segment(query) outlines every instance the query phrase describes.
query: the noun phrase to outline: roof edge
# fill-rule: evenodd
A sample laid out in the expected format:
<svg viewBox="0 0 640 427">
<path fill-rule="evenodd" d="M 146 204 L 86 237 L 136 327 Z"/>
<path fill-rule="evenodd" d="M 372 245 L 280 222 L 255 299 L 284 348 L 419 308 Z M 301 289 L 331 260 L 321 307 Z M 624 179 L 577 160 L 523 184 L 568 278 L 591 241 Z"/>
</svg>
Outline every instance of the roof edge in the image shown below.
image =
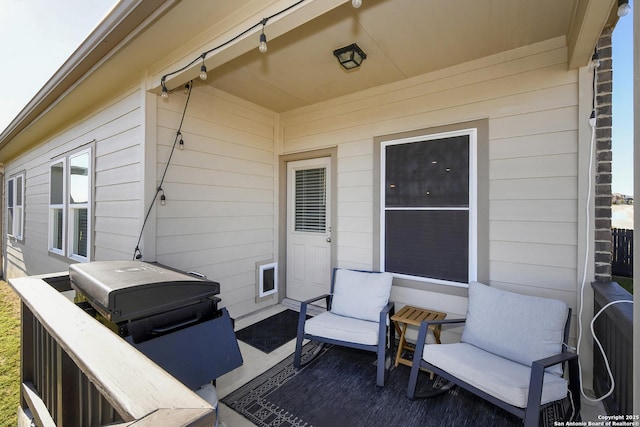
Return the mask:
<svg viewBox="0 0 640 427">
<path fill-rule="evenodd" d="M 106 56 L 110 56 L 122 46 L 121 42 L 126 39 L 129 34 L 159 9 L 166 9 L 173 6 L 175 0 L 156 1 L 134 0 L 127 0 L 118 2 L 107 15 L 27 104 L 0 134 L 0 151 L 25 130 L 54 104 L 71 88 L 79 81 L 84 78 L 88 71 Z"/>
</svg>

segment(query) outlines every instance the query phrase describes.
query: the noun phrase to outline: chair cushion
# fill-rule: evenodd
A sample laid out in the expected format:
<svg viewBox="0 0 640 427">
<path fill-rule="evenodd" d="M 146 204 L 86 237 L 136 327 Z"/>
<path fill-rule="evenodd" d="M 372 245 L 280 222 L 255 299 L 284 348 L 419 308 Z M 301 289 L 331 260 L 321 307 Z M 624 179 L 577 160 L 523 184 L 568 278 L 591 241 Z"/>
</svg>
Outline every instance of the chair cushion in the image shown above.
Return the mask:
<svg viewBox="0 0 640 427">
<path fill-rule="evenodd" d="M 568 306 L 559 300 L 523 295 L 494 288 L 472 281 L 469 285 L 469 297 L 466 322 L 460 342 L 466 342 L 487 351 L 530 367 L 533 361 L 561 353 L 565 325 L 568 314 Z M 561 375 L 562 373 L 561 365 L 556 365 L 546 370 Z"/>
<path fill-rule="evenodd" d="M 335 273 L 335 281 L 333 289 L 333 296 L 331 310 L 334 314 L 359 319 L 378 322 L 381 310 L 385 307 L 389 300 L 393 276 L 389 273 L 362 272 L 344 269 L 338 269 Z"/>
<path fill-rule="evenodd" d="M 453 344 L 433 344 L 424 346 L 423 359 L 429 363 L 442 369 L 456 377 L 501 400 L 517 407 L 523 408 L 527 406 L 528 393 L 531 371 L 530 367 L 492 354 L 467 343 L 457 343 Z M 565 398 L 567 394 L 567 381 L 560 377 L 545 371 L 541 403 L 544 404 Z"/>
<path fill-rule="evenodd" d="M 304 330 L 306 334 L 343 341 L 368 345 L 377 345 L 378 342 L 379 322 L 374 322 L 337 315 L 331 312 L 324 312 L 314 317 L 306 320 Z"/>
</svg>

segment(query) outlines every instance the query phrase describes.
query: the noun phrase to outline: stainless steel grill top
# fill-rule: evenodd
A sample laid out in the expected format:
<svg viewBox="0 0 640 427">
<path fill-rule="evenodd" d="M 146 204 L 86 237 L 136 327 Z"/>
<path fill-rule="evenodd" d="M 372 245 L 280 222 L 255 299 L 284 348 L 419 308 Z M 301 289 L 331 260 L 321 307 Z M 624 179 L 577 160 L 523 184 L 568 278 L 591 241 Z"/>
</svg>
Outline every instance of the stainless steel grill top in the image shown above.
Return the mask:
<svg viewBox="0 0 640 427">
<path fill-rule="evenodd" d="M 191 304 L 212 297 L 220 292 L 219 283 L 197 277 L 156 264 L 137 261 L 106 261 L 70 265 L 71 287 L 84 296 L 99 313 L 114 323 L 145 317 Z"/>
</svg>

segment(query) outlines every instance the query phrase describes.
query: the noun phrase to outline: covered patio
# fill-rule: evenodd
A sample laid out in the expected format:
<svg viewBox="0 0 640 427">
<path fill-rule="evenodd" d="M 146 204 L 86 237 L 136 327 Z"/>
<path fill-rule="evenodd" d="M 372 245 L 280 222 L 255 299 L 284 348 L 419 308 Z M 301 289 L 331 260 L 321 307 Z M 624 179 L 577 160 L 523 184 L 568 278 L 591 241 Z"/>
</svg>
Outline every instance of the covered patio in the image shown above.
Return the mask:
<svg viewBox="0 0 640 427">
<path fill-rule="evenodd" d="M 613 300 L 630 297 L 617 294 L 606 259 L 610 252 L 610 130 L 610 35 L 618 20 L 616 0 L 457 0 L 347 0 L 121 1 L 0 136 L 0 154 L 6 187 L 13 189 L 5 211 L 3 273 L 16 284 L 66 272 L 72 263 L 137 259 L 199 273 L 220 283 L 220 302 L 240 328 L 328 290 L 332 267 L 393 272 L 391 299 L 398 309 L 408 304 L 431 308 L 454 318 L 466 315 L 468 284 L 474 280 L 511 292 L 562 300 L 573 309 L 569 346 L 579 346 L 584 386 L 591 390 L 603 370 L 588 331 L 593 314 Z M 65 364 L 87 384 L 87 393 L 77 392 L 80 405 L 92 414 L 105 408 L 106 420 L 143 425 L 169 413 L 178 425 L 204 425 L 214 419 L 212 408 L 127 349 L 109 360 L 133 359 L 152 374 L 136 383 L 76 339 L 72 326 L 55 317 L 64 310 L 64 299 L 48 300 L 25 284 L 18 291 L 25 305 L 25 329 L 35 328 L 34 370 L 26 370 L 22 407 L 49 412 L 58 425 L 66 410 L 58 393 Z M 217 381 L 220 398 L 292 353 L 292 341 L 267 356 L 240 342 L 245 364 Z M 612 345 L 626 358 L 638 341 L 629 307 L 606 311 Z M 621 358 L 618 374 L 630 386 L 614 399 L 638 410 L 637 378 L 625 378 L 634 360 Z M 340 48 L 359 45 L 355 67 L 347 68 L 338 63 Z M 221 405 L 220 419 L 230 427 L 246 422 Z M 442 342 L 458 342 L 461 329 L 443 329 Z M 593 408 L 596 419 L 602 408 L 583 403 L 583 420 Z M 79 317 L 71 317 L 102 337 L 103 333 Z M 84 197 L 68 197 L 80 181 Z M 168 387 L 160 390 L 153 384 L 157 377 Z M 273 273 L 265 289 L 265 267 Z"/>
</svg>

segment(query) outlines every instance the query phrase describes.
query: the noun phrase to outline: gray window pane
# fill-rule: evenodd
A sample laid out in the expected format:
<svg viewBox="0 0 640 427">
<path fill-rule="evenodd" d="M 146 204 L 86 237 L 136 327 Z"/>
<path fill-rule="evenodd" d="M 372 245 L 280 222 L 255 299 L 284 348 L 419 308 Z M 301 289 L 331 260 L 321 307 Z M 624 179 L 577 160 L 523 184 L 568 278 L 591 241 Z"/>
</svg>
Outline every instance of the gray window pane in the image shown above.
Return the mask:
<svg viewBox="0 0 640 427">
<path fill-rule="evenodd" d="M 468 283 L 468 229 L 469 215 L 468 211 L 401 211 L 387 211 L 385 229 L 386 234 L 385 259 L 385 271 L 422 277 L 426 277 L 463 283 Z"/>
<path fill-rule="evenodd" d="M 64 186 L 64 171 L 63 162 L 59 162 L 52 165 L 51 168 L 50 193 L 50 204 L 58 205 L 64 202 L 63 196 Z"/>
<path fill-rule="evenodd" d="M 70 203 L 87 203 L 89 199 L 89 177 L 88 173 L 89 169 L 89 153 L 85 153 L 80 155 L 70 158 Z"/>
<path fill-rule="evenodd" d="M 469 135 L 386 146 L 385 196 L 386 207 L 469 207 Z"/>
</svg>

